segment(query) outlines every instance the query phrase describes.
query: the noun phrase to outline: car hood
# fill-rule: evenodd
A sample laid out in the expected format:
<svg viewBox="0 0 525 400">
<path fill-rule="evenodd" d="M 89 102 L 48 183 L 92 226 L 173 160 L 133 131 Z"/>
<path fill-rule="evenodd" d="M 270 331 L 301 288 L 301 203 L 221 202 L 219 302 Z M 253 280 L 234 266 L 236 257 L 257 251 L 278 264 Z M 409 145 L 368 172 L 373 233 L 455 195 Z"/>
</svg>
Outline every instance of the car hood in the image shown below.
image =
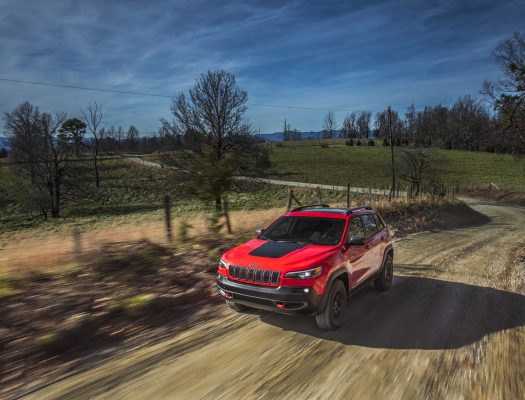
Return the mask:
<svg viewBox="0 0 525 400">
<path fill-rule="evenodd" d="M 248 267 L 253 264 L 257 268 L 267 269 L 284 272 L 309 268 L 320 262 L 336 252 L 337 246 L 325 246 L 309 244 L 302 244 L 290 242 L 281 242 L 266 240 L 254 239 L 245 243 L 226 252 L 223 257 L 225 261 L 229 264 Z"/>
</svg>

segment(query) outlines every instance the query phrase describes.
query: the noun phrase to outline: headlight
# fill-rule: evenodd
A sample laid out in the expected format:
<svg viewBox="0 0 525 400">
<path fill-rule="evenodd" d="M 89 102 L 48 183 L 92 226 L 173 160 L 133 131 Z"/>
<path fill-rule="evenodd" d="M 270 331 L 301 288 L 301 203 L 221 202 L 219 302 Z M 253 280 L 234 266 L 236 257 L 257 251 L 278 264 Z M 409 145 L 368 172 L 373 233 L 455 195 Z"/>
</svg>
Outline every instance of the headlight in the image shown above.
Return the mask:
<svg viewBox="0 0 525 400">
<path fill-rule="evenodd" d="M 227 268 L 228 266 L 226 262 L 221 258 L 219 262 L 219 268 Z"/>
<path fill-rule="evenodd" d="M 309 279 L 317 277 L 321 275 L 322 271 L 322 267 L 316 267 L 316 268 L 300 271 L 288 272 L 285 276 L 286 278 L 303 279 Z"/>
</svg>

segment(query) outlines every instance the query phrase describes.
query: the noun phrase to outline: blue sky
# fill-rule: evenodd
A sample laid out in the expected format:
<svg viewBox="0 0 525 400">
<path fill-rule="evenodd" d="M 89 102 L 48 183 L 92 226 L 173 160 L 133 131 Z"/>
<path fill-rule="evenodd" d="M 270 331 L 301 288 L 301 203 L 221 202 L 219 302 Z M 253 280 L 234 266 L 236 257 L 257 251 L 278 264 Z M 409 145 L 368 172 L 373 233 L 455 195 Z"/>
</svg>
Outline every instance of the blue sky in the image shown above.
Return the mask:
<svg viewBox="0 0 525 400">
<path fill-rule="evenodd" d="M 517 31 L 525 31 L 525 2 L 521 0 L 499 1 L 234 1 L 201 0 L 191 1 L 53 1 L 0 0 L 0 78 L 18 79 L 171 95 L 188 89 L 198 74 L 209 69 L 222 69 L 235 73 L 240 86 L 248 91 L 250 103 L 257 103 L 334 109 L 339 124 L 348 110 L 381 110 L 389 104 L 402 111 L 413 102 L 419 108 L 440 103 L 448 105 L 464 94 L 478 95 L 483 79 L 496 79 L 499 74 L 490 54 L 497 43 Z M 159 117 L 169 118 L 170 99 L 103 93 L 0 82 L 0 113 L 8 112 L 25 99 L 50 112 L 63 110 L 78 117 L 80 108 L 95 100 L 103 106 L 105 124 L 127 127 L 133 123 L 145 134 L 159 126 Z M 326 110 L 285 109 L 250 105 L 246 117 L 264 133 L 280 130 L 285 117 L 295 129 L 320 130 Z"/>
</svg>

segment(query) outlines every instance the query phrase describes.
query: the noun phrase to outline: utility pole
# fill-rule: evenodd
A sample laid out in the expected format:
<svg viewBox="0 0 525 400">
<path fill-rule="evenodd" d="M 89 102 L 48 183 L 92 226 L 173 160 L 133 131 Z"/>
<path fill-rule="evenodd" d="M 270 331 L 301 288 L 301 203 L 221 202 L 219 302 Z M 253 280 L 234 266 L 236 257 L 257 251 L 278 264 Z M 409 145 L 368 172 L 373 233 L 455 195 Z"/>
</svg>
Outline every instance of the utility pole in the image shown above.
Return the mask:
<svg viewBox="0 0 525 400">
<path fill-rule="evenodd" d="M 396 182 L 395 175 L 395 168 L 393 140 L 392 125 L 391 127 L 392 121 L 391 108 L 392 107 L 388 106 L 388 127 L 390 144 L 391 156 L 391 161 L 392 181 L 391 188 L 389 198 L 389 202 L 395 195 Z"/>
</svg>

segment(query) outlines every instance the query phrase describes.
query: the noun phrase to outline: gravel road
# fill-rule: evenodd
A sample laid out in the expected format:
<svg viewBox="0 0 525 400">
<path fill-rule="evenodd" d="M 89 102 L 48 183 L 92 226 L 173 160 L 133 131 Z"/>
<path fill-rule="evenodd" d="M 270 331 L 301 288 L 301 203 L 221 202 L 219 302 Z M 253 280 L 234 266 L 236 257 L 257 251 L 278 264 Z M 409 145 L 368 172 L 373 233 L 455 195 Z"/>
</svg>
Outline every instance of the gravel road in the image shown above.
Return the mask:
<svg viewBox="0 0 525 400">
<path fill-rule="evenodd" d="M 160 399 L 164 398 L 185 399 L 269 399 L 278 398 L 297 399 L 336 398 L 347 399 L 512 399 L 525 398 L 525 262 L 517 257 L 525 244 L 525 209 L 478 201 L 470 201 L 470 206 L 492 218 L 489 223 L 473 227 L 415 235 L 396 243 L 396 275 L 390 292 L 378 293 L 372 288 L 364 290 L 350 299 L 346 323 L 340 330 L 332 332 L 319 331 L 311 318 L 283 316 L 262 312 L 241 315 L 217 306 L 217 318 L 183 332 L 169 341 L 111 360 L 92 370 L 67 378 L 32 395 L 38 399 Z"/>
</svg>

